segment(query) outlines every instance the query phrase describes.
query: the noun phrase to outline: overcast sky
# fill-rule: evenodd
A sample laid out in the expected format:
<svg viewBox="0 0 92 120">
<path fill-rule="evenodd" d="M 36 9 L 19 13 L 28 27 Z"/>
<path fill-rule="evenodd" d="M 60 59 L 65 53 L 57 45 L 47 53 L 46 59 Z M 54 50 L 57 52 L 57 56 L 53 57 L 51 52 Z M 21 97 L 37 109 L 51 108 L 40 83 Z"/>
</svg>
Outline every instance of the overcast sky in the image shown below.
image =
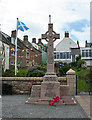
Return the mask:
<svg viewBox="0 0 92 120">
<path fill-rule="evenodd" d="M 76 42 L 78 40 L 79 40 L 80 46 L 84 46 L 85 39 L 86 40 L 90 41 L 90 1 L 92 0 L 0 0 L 0 18 L 1 30 L 6 33 L 6 34 L 11 35 L 11 31 L 16 29 L 16 22 L 17 22 L 16 18 L 18 17 L 20 21 L 24 22 L 29 29 L 29 30 L 24 32 L 20 31 L 18 31 L 18 37 L 22 39 L 24 35 L 28 35 L 29 37 L 29 41 L 31 42 L 33 37 L 36 37 L 37 39 L 41 37 L 41 34 L 44 34 L 48 29 L 49 18 L 49 14 L 51 14 L 52 18 L 52 20 L 51 20 L 53 24 L 54 30 L 56 33 L 60 33 L 60 40 L 55 41 L 55 45 L 60 42 L 63 38 L 64 37 L 64 33 L 66 30 L 69 31 L 70 34 L 70 38 Z M 45 43 L 44 39 L 43 42 Z"/>
</svg>

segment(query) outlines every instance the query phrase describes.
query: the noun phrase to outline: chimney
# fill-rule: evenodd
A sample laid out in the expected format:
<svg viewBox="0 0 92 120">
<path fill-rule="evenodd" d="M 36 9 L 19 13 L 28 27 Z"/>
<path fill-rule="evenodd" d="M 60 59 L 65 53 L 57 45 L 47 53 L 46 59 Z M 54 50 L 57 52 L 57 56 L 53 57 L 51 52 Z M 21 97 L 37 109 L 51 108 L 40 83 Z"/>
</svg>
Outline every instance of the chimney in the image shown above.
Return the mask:
<svg viewBox="0 0 92 120">
<path fill-rule="evenodd" d="M 35 43 L 36 45 L 36 38 L 32 38 L 32 43 Z"/>
<path fill-rule="evenodd" d="M 28 43 L 28 35 L 25 35 L 23 39 L 25 44 L 27 45 Z"/>
<path fill-rule="evenodd" d="M 69 38 L 69 34 L 68 31 L 65 31 L 65 37 Z"/>
<path fill-rule="evenodd" d="M 11 33 L 11 37 L 16 38 L 16 30 L 13 30 Z"/>
<path fill-rule="evenodd" d="M 87 47 L 87 39 L 85 42 L 85 47 Z"/>
<path fill-rule="evenodd" d="M 38 44 L 42 43 L 40 37 L 38 40 Z"/>
<path fill-rule="evenodd" d="M 79 41 L 77 39 L 77 43 L 79 49 Z"/>
</svg>

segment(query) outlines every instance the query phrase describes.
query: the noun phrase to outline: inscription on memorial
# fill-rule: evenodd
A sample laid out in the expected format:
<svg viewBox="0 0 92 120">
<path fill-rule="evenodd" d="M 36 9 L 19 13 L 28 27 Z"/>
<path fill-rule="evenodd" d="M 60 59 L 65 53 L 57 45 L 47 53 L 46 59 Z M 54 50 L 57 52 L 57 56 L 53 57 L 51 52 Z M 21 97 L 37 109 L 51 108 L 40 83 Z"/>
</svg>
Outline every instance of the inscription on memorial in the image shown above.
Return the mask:
<svg viewBox="0 0 92 120">
<path fill-rule="evenodd" d="M 46 97 L 50 97 L 55 96 L 55 92 L 53 91 L 52 91 L 54 87 L 54 85 L 50 83 L 49 83 L 46 89 L 45 97 L 46 95 Z"/>
<path fill-rule="evenodd" d="M 44 80 L 47 81 L 56 81 L 57 80 L 57 76 L 56 78 L 54 77 L 45 77 Z"/>
</svg>

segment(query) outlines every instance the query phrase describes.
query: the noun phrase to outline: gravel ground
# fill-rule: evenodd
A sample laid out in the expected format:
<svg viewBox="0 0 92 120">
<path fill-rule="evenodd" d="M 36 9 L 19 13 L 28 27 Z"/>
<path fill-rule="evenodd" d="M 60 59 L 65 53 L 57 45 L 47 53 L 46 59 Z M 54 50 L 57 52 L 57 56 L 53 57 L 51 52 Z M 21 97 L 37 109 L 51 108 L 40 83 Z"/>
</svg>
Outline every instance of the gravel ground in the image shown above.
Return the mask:
<svg viewBox="0 0 92 120">
<path fill-rule="evenodd" d="M 84 111 L 81 106 L 77 103 L 77 105 L 63 106 L 55 106 L 57 107 L 42 105 L 37 105 L 29 104 L 25 104 L 25 102 L 28 98 L 30 96 L 26 95 L 6 95 L 2 97 L 2 118 L 88 118 L 87 114 Z"/>
</svg>

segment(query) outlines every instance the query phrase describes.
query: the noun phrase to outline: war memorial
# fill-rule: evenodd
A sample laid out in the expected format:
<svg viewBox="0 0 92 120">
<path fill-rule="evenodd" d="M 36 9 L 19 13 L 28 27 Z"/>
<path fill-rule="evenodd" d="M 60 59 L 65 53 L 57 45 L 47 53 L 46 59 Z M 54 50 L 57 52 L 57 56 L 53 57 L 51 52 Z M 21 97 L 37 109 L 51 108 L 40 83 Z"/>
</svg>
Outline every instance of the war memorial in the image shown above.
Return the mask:
<svg viewBox="0 0 92 120">
<path fill-rule="evenodd" d="M 82 108 L 83 106 L 80 106 L 80 102 L 85 108 L 86 105 L 86 110 L 89 111 L 89 103 L 86 96 L 83 96 L 83 98 L 78 96 L 76 98 L 76 79 L 75 70 L 74 72 L 71 68 L 66 74 L 66 77 L 62 77 L 63 81 L 65 78 L 65 84 L 64 84 L 58 80 L 62 79 L 58 77 L 54 71 L 54 46 L 54 41 L 55 43 L 56 39 L 60 39 L 60 34 L 57 34 L 53 29 L 53 25 L 51 22 L 51 16 L 49 16 L 49 18 L 48 31 L 44 34 L 41 35 L 41 38 L 46 40 L 48 44 L 47 55 L 47 71 L 42 79 L 42 76 L 41 78 L 21 77 L 14 77 L 8 78 L 10 77 L 4 78 L 3 76 L 3 83 L 11 83 L 12 85 L 13 91 L 16 86 L 16 91 L 17 91 L 24 93 L 25 93 L 25 88 L 24 90 L 25 86 L 27 90 L 27 95 L 24 94 L 20 95 L 4 95 L 2 98 L 2 120 L 8 120 L 12 119 L 13 120 L 27 119 L 32 119 L 49 118 L 54 119 L 52 118 L 62 119 L 67 118 L 78 119 L 85 120 L 83 119 L 91 120 L 88 118 L 90 115 L 88 111 L 86 115 L 85 111 Z M 29 89 L 28 83 L 32 80 L 36 82 L 35 86 L 33 83 L 29 99 L 28 96 L 28 87 Z M 40 80 L 40 84 L 38 85 L 36 80 Z M 20 89 L 20 91 L 17 89 L 19 88 L 22 88 L 22 90 Z M 79 98 L 79 102 L 77 101 Z M 83 103 L 83 99 L 85 99 L 84 101 Z M 85 104 L 86 102 L 87 104 L 87 105 Z"/>
<path fill-rule="evenodd" d="M 47 55 L 47 71 L 44 77 L 43 78 L 43 83 L 42 81 L 41 85 L 33 85 L 32 88 L 31 97 L 25 102 L 28 104 L 40 104 L 49 105 L 50 101 L 54 99 L 54 101 L 56 97 L 57 98 L 60 100 L 55 104 L 60 105 L 76 105 L 76 103 L 72 97 L 70 93 L 70 90 L 69 85 L 60 85 L 59 81 L 58 83 L 58 78 L 55 72 L 54 71 L 54 51 L 53 53 L 54 48 L 53 47 L 54 41 L 56 41 L 56 39 L 60 39 L 60 34 L 58 34 L 54 31 L 53 30 L 53 24 L 51 22 L 51 17 L 49 14 L 49 19 L 48 30 L 44 35 L 43 33 L 41 37 L 46 40 L 48 44 Z"/>
</svg>

